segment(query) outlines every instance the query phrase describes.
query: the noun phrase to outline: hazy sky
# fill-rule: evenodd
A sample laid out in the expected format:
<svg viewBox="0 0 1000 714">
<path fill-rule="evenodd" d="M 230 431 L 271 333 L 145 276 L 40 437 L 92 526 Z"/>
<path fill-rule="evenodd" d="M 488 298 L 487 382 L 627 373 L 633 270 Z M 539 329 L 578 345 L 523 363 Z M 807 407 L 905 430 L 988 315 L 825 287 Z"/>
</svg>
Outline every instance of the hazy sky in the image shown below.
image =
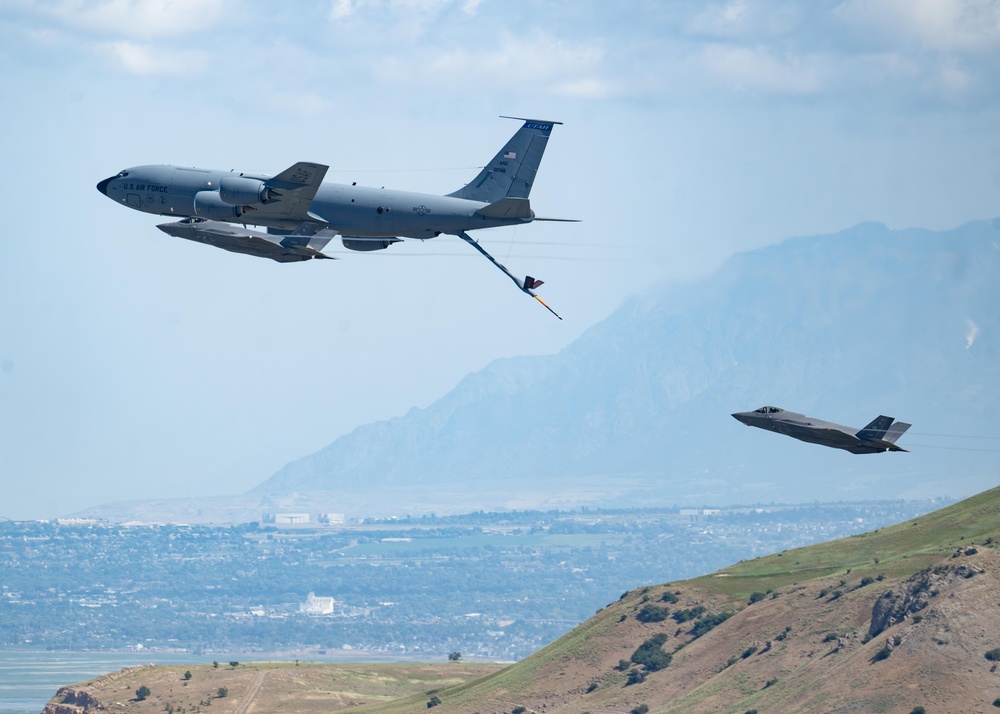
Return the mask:
<svg viewBox="0 0 1000 714">
<path fill-rule="evenodd" d="M 0 517 L 51 517 L 116 499 L 239 493 L 361 424 L 427 405 L 498 356 L 555 353 L 633 294 L 660 280 L 702 277 L 731 254 L 799 235 L 833 232 L 866 220 L 939 229 L 1000 214 L 1000 5 L 992 0 L 681 1 L 359 0 L 282 3 L 235 0 L 0 0 L 0 115 L 4 228 L 0 279 Z M 380 255 L 336 251 L 341 260 L 282 265 L 168 237 L 155 228 L 158 218 L 119 207 L 95 191 L 96 182 L 130 165 L 161 163 L 276 173 L 300 159 L 331 165 L 327 180 L 445 193 L 465 184 L 519 126 L 499 114 L 563 121 L 553 132 L 531 198 L 538 215 L 583 219 L 581 224 L 546 223 L 479 234 L 512 272 L 542 278 L 541 296 L 566 318 L 559 322 L 456 238 L 394 246 Z"/>
</svg>

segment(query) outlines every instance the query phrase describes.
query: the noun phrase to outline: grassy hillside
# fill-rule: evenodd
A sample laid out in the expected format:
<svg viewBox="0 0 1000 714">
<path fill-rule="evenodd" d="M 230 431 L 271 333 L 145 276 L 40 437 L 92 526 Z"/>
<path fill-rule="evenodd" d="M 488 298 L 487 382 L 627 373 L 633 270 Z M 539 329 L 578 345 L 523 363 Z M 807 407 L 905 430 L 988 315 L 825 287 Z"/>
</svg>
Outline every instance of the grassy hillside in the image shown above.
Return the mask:
<svg viewBox="0 0 1000 714">
<path fill-rule="evenodd" d="M 522 706 L 528 711 L 565 712 L 628 712 L 644 705 L 654 712 L 744 712 L 767 703 L 766 711 L 835 711 L 838 702 L 850 707 L 874 697 L 866 692 L 874 687 L 883 699 L 858 710 L 911 711 L 897 707 L 922 698 L 945 705 L 967 689 L 978 697 L 967 705 L 971 711 L 1000 695 L 1000 677 L 982 653 L 1000 645 L 1000 613 L 991 599 L 1000 589 L 1000 554 L 992 549 L 1000 539 L 1000 487 L 917 519 L 868 533 L 746 561 L 693 580 L 634 589 L 549 646 L 518 663 L 489 677 L 438 692 L 441 712 L 511 711 Z M 937 603 L 945 601 L 938 594 L 923 616 L 910 617 L 871 640 L 868 631 L 876 599 L 893 589 L 906 591 L 908 579 L 930 568 L 936 573 L 933 593 L 948 593 L 949 607 L 979 612 L 980 619 L 962 623 L 961 632 L 998 633 L 978 644 L 928 634 L 928 621 L 937 629 L 959 629 Z M 911 644 L 931 642 L 936 658 L 932 667 L 920 651 L 891 659 L 893 674 L 875 658 L 886 636 L 905 639 L 897 630 L 914 627 L 905 640 Z M 668 666 L 656 672 L 630 661 L 642 644 L 659 635 L 664 640 L 661 649 L 672 657 Z M 420 695 L 358 710 L 368 712 L 413 712 L 425 707 L 428 698 Z M 996 678 L 988 691 L 979 675 Z M 899 682 L 900 693 L 890 692 L 893 675 Z M 652 621 L 667 611 L 666 620 Z"/>
<path fill-rule="evenodd" d="M 128 703 L 126 711 L 209 712 L 282 711 L 291 714 L 348 707 L 359 714 L 418 712 L 521 712 L 619 714 L 635 711 L 696 713 L 898 711 L 988 711 L 1000 696 L 1000 672 L 985 654 L 1000 647 L 1000 550 L 1000 487 L 917 519 L 852 537 L 743 562 L 694 580 L 643 587 L 629 592 L 560 639 L 522 661 L 505 668 L 467 665 L 249 665 L 232 672 L 200 668 L 185 686 L 179 668 L 153 668 L 166 676 L 154 689 L 153 703 Z M 142 681 L 153 681 L 153 670 L 108 684 L 105 677 L 82 688 L 104 704 L 124 699 Z M 50 708 L 49 714 L 77 714 L 81 708 Z M 227 698 L 209 697 L 220 685 L 231 689 Z"/>
<path fill-rule="evenodd" d="M 688 581 L 687 585 L 709 594 L 725 595 L 733 599 L 744 599 L 756 591 L 776 590 L 794 583 L 802 583 L 849 570 L 861 576 L 883 573 L 887 576 L 906 577 L 951 553 L 957 546 L 983 542 L 990 537 L 1000 541 L 1000 486 L 914 520 L 846 538 L 783 552 L 736 564 L 716 573 Z"/>
</svg>

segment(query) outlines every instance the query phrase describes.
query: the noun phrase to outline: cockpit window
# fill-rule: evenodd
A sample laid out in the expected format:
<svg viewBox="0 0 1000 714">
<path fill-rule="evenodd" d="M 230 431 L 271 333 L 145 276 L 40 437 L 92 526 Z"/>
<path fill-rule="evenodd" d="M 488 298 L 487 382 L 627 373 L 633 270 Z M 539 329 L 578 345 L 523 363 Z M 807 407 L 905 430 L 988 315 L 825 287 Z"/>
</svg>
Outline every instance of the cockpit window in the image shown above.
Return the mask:
<svg viewBox="0 0 1000 714">
<path fill-rule="evenodd" d="M 117 174 L 115 178 L 123 178 L 128 176 L 129 175 L 127 170 L 122 170 Z"/>
<path fill-rule="evenodd" d="M 766 406 L 755 410 L 756 413 L 767 414 L 775 414 L 784 410 L 776 407 L 770 406 Z"/>
</svg>

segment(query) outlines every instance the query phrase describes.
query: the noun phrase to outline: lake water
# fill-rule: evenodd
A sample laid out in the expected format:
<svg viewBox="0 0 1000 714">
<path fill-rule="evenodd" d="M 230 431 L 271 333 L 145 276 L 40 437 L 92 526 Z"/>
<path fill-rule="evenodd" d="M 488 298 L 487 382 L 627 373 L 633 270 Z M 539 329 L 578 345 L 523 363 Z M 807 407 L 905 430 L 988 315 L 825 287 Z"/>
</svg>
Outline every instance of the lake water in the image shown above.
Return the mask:
<svg viewBox="0 0 1000 714">
<path fill-rule="evenodd" d="M 227 663 L 231 659 L 250 661 L 258 658 L 239 655 L 231 657 L 217 654 L 209 655 L 140 653 L 130 654 L 70 653 L 26 650 L 22 651 L 0 651 L 0 714 L 39 714 L 60 687 L 84 681 L 131 666 L 150 663 L 159 664 L 193 664 L 210 663 L 214 660 Z M 267 659 L 281 659 L 273 656 Z"/>
</svg>

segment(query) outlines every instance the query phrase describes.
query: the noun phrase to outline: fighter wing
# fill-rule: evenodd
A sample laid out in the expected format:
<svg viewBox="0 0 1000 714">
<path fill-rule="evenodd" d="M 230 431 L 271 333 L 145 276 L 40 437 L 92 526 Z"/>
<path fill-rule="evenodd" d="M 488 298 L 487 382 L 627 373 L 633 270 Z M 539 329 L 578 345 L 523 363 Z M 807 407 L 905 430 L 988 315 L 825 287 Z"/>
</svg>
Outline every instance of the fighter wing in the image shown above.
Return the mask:
<svg viewBox="0 0 1000 714">
<path fill-rule="evenodd" d="M 839 448 L 848 448 L 860 444 L 859 440 L 851 434 L 823 422 L 816 423 L 804 422 L 777 422 L 774 426 L 774 430 L 804 441 Z"/>
<path fill-rule="evenodd" d="M 306 162 L 298 162 L 276 176 L 264 179 L 264 183 L 271 191 L 273 198 L 264 204 L 252 206 L 255 210 L 254 217 L 287 220 L 316 221 L 326 223 L 323 219 L 308 212 L 329 167 L 321 164 Z"/>
</svg>

